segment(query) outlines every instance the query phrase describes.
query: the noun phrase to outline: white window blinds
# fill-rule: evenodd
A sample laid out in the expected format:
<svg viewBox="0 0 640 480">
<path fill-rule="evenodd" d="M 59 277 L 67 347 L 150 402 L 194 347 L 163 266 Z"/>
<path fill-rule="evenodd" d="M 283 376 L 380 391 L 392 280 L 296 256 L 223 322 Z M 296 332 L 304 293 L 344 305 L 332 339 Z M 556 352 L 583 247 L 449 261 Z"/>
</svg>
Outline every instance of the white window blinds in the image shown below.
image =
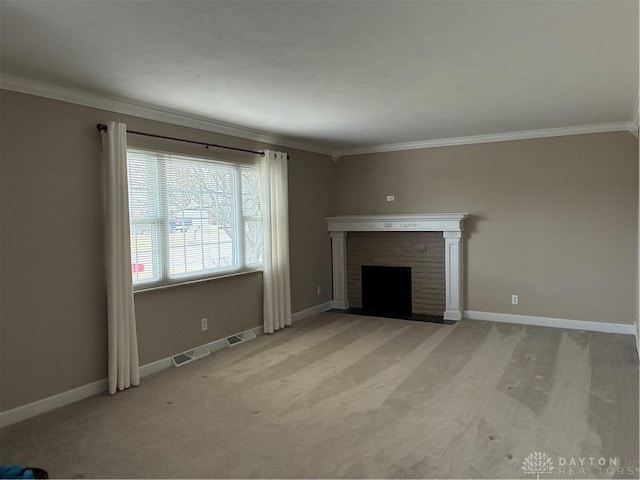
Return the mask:
<svg viewBox="0 0 640 480">
<path fill-rule="evenodd" d="M 260 172 L 257 166 L 236 164 L 129 148 L 127 152 L 131 233 L 131 265 L 134 285 L 137 289 L 212 277 L 261 268 L 263 259 L 262 209 L 260 199 Z"/>
</svg>

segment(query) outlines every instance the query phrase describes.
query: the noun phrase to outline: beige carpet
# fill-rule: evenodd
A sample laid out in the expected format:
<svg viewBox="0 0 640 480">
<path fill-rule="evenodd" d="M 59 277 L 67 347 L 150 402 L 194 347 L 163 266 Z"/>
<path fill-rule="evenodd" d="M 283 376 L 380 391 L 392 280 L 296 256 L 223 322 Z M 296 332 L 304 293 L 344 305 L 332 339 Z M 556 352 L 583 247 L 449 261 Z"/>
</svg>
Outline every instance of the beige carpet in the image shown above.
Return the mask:
<svg viewBox="0 0 640 480">
<path fill-rule="evenodd" d="M 112 396 L 101 395 L 0 430 L 0 462 L 15 462 L 47 469 L 53 477 L 76 478 L 271 478 L 275 477 L 318 478 L 536 478 L 531 462 L 526 473 L 522 461 L 534 451 L 548 456 L 549 464 L 536 463 L 542 478 L 638 478 L 638 364 L 633 337 L 465 320 L 453 326 L 325 313 L 271 336 L 263 336 L 188 365 L 144 378 L 141 386 Z M 599 458 L 607 459 L 605 467 L 598 467 Z"/>
</svg>

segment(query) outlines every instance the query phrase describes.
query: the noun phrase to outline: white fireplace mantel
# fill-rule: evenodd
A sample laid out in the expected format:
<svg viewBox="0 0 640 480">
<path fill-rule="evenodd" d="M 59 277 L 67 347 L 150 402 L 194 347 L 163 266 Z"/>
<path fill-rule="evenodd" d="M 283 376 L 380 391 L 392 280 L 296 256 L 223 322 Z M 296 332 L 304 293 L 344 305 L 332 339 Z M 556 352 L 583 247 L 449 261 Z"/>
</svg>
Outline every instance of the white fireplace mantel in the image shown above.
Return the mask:
<svg viewBox="0 0 640 480">
<path fill-rule="evenodd" d="M 436 214 L 365 215 L 328 217 L 327 222 L 332 241 L 333 287 L 333 308 L 349 309 L 347 293 L 346 240 L 347 232 L 378 231 L 442 231 L 445 241 L 445 272 L 446 306 L 443 319 L 450 320 L 461 320 L 463 310 L 463 281 L 462 240 L 463 220 L 470 215 L 465 213 Z"/>
</svg>

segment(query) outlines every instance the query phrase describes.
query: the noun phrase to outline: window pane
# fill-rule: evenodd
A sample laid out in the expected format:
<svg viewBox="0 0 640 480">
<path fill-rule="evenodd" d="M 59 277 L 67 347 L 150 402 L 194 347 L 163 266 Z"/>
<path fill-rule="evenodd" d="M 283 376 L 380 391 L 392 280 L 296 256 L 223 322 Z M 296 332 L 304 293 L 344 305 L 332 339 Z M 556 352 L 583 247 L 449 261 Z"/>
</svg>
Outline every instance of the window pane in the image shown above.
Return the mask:
<svg viewBox="0 0 640 480">
<path fill-rule="evenodd" d="M 156 237 L 157 230 L 156 225 L 150 224 L 131 224 L 131 259 L 132 277 L 134 283 L 147 282 L 157 280 L 159 276 L 156 270 L 154 261 L 157 242 Z"/>
<path fill-rule="evenodd" d="M 236 251 L 235 232 L 235 167 L 192 161 L 179 161 L 169 160 L 167 164 L 167 191 L 170 233 L 170 275 L 198 274 L 218 269 L 238 266 Z"/>
<path fill-rule="evenodd" d="M 155 190 L 156 188 L 156 176 L 154 167 L 155 159 L 147 155 L 128 155 L 127 161 L 129 192 L 129 209 L 131 219 L 156 217 L 158 212 Z"/>
<path fill-rule="evenodd" d="M 132 247 L 132 270 L 135 283 L 149 282 L 168 283 L 192 277 L 213 276 L 239 270 L 249 264 L 254 268 L 262 263 L 262 223 L 260 203 L 260 173 L 257 167 L 235 165 L 180 156 L 132 149 L 128 152 Z"/>
<path fill-rule="evenodd" d="M 261 203 L 260 176 L 258 168 L 243 168 L 241 173 L 242 177 L 242 191 L 243 211 L 243 215 L 247 216 L 258 217 L 261 215 Z"/>
<path fill-rule="evenodd" d="M 232 237 L 228 234 L 227 230 L 216 225 L 205 225 L 197 228 L 192 225 L 185 229 L 170 234 L 170 275 L 179 275 L 192 272 L 204 271 L 236 266 L 234 259 L 235 246 Z"/>
<path fill-rule="evenodd" d="M 250 220 L 245 222 L 245 261 L 247 265 L 260 264 L 263 262 L 263 225 L 261 220 Z"/>
</svg>

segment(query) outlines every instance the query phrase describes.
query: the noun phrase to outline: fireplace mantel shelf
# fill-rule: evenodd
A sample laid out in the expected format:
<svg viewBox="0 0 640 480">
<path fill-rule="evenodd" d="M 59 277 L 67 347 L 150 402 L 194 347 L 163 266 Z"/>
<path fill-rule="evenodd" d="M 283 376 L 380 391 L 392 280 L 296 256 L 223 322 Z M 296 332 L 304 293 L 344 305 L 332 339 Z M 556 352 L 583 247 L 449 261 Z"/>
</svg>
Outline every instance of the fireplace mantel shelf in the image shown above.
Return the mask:
<svg viewBox="0 0 640 480">
<path fill-rule="evenodd" d="M 462 222 L 470 214 L 466 213 L 441 213 L 437 214 L 408 214 L 386 215 L 365 215 L 343 216 L 327 217 L 328 228 L 329 232 L 364 231 L 462 231 Z"/>
<path fill-rule="evenodd" d="M 361 232 L 365 231 L 374 232 L 396 231 L 400 232 L 421 231 L 442 231 L 445 241 L 445 265 L 446 309 L 443 317 L 448 320 L 458 320 L 462 318 L 463 306 L 462 302 L 463 296 L 462 226 L 464 219 L 468 217 L 469 213 L 440 213 L 434 214 L 361 215 L 327 217 L 328 229 L 331 235 L 332 244 L 333 286 L 333 304 L 335 308 L 345 309 L 349 308 L 347 297 L 346 266 L 346 238 L 348 232 Z"/>
</svg>

